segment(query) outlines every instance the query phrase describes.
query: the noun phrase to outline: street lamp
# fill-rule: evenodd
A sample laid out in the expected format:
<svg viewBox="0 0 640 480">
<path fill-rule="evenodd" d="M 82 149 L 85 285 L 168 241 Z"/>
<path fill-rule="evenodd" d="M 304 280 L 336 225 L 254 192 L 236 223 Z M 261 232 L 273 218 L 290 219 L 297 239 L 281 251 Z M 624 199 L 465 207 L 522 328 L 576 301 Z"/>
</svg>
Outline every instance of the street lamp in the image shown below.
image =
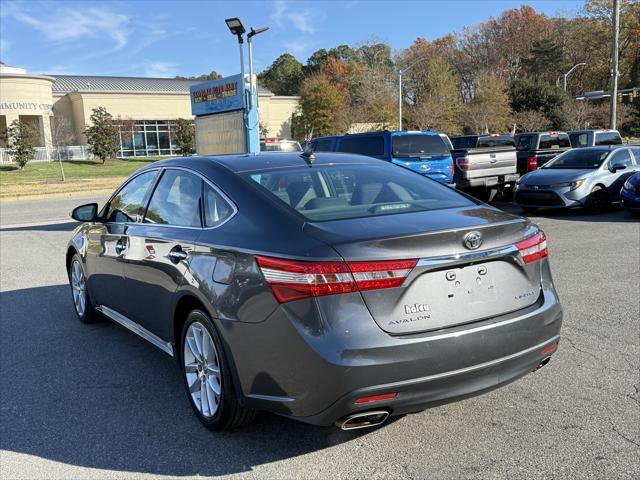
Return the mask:
<svg viewBox="0 0 640 480">
<path fill-rule="evenodd" d="M 253 37 L 268 30 L 270 27 L 266 27 L 255 29 L 252 27 L 247 35 L 249 62 L 250 87 L 251 93 L 251 102 L 253 102 L 254 88 L 258 89 L 257 88 L 254 81 L 253 70 L 253 56 L 252 41 Z M 256 94 L 257 97 L 257 91 Z"/>
<path fill-rule="evenodd" d="M 402 80 L 403 70 L 399 68 L 398 74 L 398 78 L 399 98 L 398 102 L 399 114 L 398 129 L 402 131 Z M 417 60 L 408 67 L 404 69 L 404 73 L 405 72 L 411 69 L 416 65 L 421 62 L 427 59 L 429 57 L 424 57 Z"/>
<path fill-rule="evenodd" d="M 232 34 L 237 36 L 239 45 L 240 57 L 240 69 L 242 81 L 242 85 L 244 86 L 244 67 L 243 46 L 244 40 L 243 36 L 246 31 L 242 23 L 238 17 L 229 18 L 224 20 L 229 29 Z"/>
<path fill-rule="evenodd" d="M 564 80 L 563 85 L 565 93 L 567 90 L 568 85 L 567 82 L 568 76 L 577 68 L 581 66 L 585 66 L 587 64 L 585 63 L 579 63 L 575 65 L 569 70 L 569 71 L 564 74 Z"/>
</svg>

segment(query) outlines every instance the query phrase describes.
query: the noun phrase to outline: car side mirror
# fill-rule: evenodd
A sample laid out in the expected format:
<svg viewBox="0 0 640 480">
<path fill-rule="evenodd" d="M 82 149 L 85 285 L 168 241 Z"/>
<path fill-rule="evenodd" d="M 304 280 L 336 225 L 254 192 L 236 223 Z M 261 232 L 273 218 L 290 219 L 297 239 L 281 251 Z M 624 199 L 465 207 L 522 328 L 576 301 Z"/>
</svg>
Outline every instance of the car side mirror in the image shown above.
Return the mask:
<svg viewBox="0 0 640 480">
<path fill-rule="evenodd" d="M 622 163 L 615 163 L 609 167 L 610 172 L 613 173 L 614 173 L 619 170 L 622 170 L 626 169 L 626 165 Z"/>
<path fill-rule="evenodd" d="M 71 213 L 71 217 L 75 220 L 81 222 L 93 222 L 97 220 L 98 204 L 96 203 L 90 203 L 88 204 L 82 205 L 75 208 Z"/>
</svg>

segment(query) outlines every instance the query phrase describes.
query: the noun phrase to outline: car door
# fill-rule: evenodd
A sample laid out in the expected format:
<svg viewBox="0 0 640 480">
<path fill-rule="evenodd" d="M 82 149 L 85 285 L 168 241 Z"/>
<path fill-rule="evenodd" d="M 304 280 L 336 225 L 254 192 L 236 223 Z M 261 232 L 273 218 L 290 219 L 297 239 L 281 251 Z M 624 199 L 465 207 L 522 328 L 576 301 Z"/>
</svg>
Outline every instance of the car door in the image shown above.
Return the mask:
<svg viewBox="0 0 640 480">
<path fill-rule="evenodd" d="M 202 233 L 202 178 L 191 171 L 177 168 L 167 168 L 162 173 L 151 195 L 144 219 L 140 222 L 130 226 L 127 232 L 129 243 L 124 258 L 124 270 L 127 305 L 123 312 L 130 319 L 167 342 L 171 337 L 170 333 L 172 315 L 173 295 L 184 279 L 196 239 Z"/>
<path fill-rule="evenodd" d="M 617 200 L 621 189 L 626 180 L 637 171 L 637 166 L 629 148 L 624 148 L 613 153 L 609 158 L 607 162 L 606 168 L 610 169 L 614 165 L 619 164 L 623 164 L 626 168 L 612 172 L 610 170 L 606 171 L 608 179 L 607 184 L 608 193 L 611 200 Z"/>
<path fill-rule="evenodd" d="M 87 233 L 87 252 L 86 265 L 88 278 L 87 283 L 89 291 L 96 307 L 105 306 L 117 311 L 122 311 L 126 303 L 125 299 L 123 257 L 129 242 L 127 234 L 129 227 L 142 219 L 146 202 L 157 175 L 158 170 L 150 170 L 142 173 L 132 178 L 116 192 L 107 203 L 102 212 L 102 222 L 92 224 Z"/>
</svg>

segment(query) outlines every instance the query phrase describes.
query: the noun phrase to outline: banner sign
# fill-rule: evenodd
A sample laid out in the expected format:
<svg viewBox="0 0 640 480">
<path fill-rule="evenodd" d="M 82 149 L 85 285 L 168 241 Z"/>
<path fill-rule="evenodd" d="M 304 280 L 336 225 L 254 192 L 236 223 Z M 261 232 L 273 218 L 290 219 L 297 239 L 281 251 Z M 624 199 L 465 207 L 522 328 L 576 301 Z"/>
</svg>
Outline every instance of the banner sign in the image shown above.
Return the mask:
<svg viewBox="0 0 640 480">
<path fill-rule="evenodd" d="M 242 76 L 241 74 L 190 86 L 190 96 L 191 100 L 192 114 L 196 116 L 242 109 L 245 107 L 245 100 Z"/>
</svg>

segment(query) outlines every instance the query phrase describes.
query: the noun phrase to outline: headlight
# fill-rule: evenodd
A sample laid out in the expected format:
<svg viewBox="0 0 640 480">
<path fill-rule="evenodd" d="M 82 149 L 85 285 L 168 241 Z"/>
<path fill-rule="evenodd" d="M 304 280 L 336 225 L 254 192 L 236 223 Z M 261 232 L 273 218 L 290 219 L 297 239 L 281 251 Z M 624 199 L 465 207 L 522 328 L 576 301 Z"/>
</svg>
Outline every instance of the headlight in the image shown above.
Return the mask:
<svg viewBox="0 0 640 480">
<path fill-rule="evenodd" d="M 585 180 L 584 179 L 580 179 L 575 181 L 555 184 L 550 185 L 549 187 L 552 188 L 570 187 L 570 190 L 574 190 L 579 188 L 584 184 Z"/>
<path fill-rule="evenodd" d="M 629 181 L 631 180 L 628 180 L 624 183 L 623 188 L 623 189 L 633 191 L 635 191 L 635 186 Z"/>
</svg>

